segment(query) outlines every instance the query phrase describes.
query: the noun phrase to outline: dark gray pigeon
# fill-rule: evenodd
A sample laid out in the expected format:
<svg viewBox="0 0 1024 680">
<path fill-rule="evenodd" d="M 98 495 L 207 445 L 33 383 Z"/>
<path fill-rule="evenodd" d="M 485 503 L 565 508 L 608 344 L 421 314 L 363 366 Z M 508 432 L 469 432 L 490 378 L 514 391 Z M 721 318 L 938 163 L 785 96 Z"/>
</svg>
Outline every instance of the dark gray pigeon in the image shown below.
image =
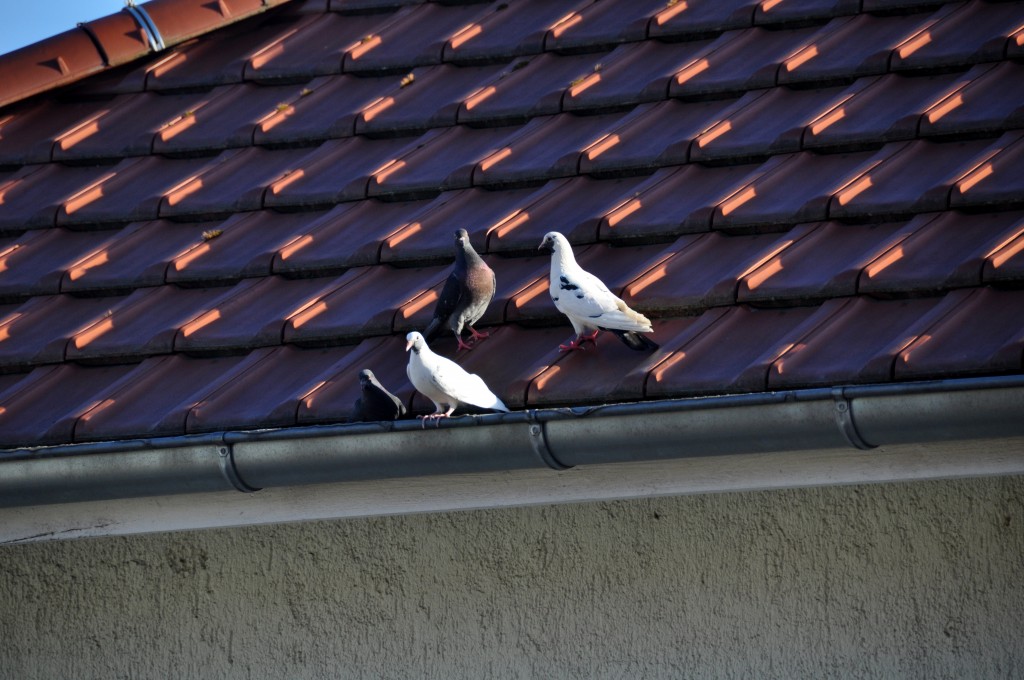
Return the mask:
<svg viewBox="0 0 1024 680">
<path fill-rule="evenodd" d="M 495 293 L 496 283 L 494 272 L 473 249 L 465 228 L 455 232 L 456 258 L 451 272 L 443 288 L 434 311 L 433 318 L 424 333 L 426 339 L 433 339 L 445 324 L 456 336 L 459 349 L 471 349 L 473 345 L 465 342 L 462 336 L 464 328 L 469 330 L 472 340 L 486 338 L 490 334 L 477 331 L 472 327 L 483 315 Z"/>
<path fill-rule="evenodd" d="M 356 400 L 355 405 L 354 419 L 361 422 L 395 420 L 404 415 L 407 411 L 400 399 L 385 389 L 378 381 L 371 370 L 363 369 L 359 375 L 361 390 L 361 397 Z"/>
</svg>

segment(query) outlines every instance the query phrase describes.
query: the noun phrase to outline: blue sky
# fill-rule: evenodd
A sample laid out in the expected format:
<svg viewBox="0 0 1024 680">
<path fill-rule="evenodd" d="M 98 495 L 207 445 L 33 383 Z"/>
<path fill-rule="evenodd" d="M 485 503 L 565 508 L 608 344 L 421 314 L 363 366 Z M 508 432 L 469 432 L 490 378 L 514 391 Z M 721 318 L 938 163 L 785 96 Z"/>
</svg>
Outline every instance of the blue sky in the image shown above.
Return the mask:
<svg viewBox="0 0 1024 680">
<path fill-rule="evenodd" d="M 73 28 L 80 23 L 118 12 L 124 5 L 123 0 L 0 0 L 0 55 Z"/>
</svg>

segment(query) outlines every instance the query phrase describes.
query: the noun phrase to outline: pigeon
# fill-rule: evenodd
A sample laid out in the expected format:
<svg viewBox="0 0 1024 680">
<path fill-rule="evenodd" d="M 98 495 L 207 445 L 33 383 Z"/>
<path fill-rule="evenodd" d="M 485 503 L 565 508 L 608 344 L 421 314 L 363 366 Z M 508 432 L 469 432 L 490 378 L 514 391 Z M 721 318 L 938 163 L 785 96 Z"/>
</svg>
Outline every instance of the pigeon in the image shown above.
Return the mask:
<svg viewBox="0 0 1024 680">
<path fill-rule="evenodd" d="M 486 385 L 478 375 L 468 373 L 456 363 L 435 353 L 430 349 L 422 335 L 417 332 L 411 332 L 406 336 L 407 342 L 406 351 L 411 351 L 407 368 L 407 374 L 414 387 L 432 401 L 436 409 L 434 413 L 424 417 L 424 424 L 427 419 L 449 418 L 461 402 L 482 408 L 506 412 L 510 411 L 505 405 Z"/>
<path fill-rule="evenodd" d="M 382 386 L 370 369 L 364 369 L 358 374 L 361 388 L 361 396 L 355 401 L 354 420 L 363 422 L 395 420 L 406 414 L 406 409 L 401 400 Z"/>
<path fill-rule="evenodd" d="M 461 228 L 455 232 L 456 258 L 452 271 L 446 281 L 435 308 L 433 318 L 423 334 L 427 340 L 433 339 L 445 324 L 451 329 L 457 339 L 458 349 L 471 349 L 472 345 L 465 342 L 462 336 L 463 329 L 468 328 L 473 341 L 485 338 L 490 334 L 475 330 L 473 326 L 483 315 L 495 293 L 496 285 L 494 272 L 473 249 L 466 230 Z"/>
<path fill-rule="evenodd" d="M 559 346 L 561 352 L 584 348 L 584 343 L 590 342 L 596 346 L 596 337 L 601 329 L 615 333 L 630 349 L 641 351 L 658 349 L 658 345 L 641 334 L 652 332 L 651 322 L 643 315 L 631 309 L 599 279 L 579 266 L 575 260 L 571 246 L 566 238 L 558 232 L 549 232 L 545 236 L 539 249 L 549 249 L 552 253 L 549 284 L 549 291 L 556 308 L 568 317 L 576 332 L 576 338 L 568 344 Z"/>
</svg>

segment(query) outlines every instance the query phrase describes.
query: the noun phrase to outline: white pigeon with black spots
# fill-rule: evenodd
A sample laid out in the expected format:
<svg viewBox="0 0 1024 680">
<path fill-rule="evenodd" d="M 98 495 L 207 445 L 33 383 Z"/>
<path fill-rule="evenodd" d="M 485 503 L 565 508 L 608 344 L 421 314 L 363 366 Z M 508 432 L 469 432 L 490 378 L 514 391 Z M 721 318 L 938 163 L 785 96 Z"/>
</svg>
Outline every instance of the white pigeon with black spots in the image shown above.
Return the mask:
<svg viewBox="0 0 1024 680">
<path fill-rule="evenodd" d="M 560 345 L 560 350 L 567 351 L 584 348 L 584 343 L 590 342 L 596 346 L 596 337 L 601 329 L 615 333 L 629 348 L 639 351 L 657 350 L 658 345 L 641 334 L 653 332 L 651 323 L 647 317 L 631 309 L 598 278 L 580 267 L 576 261 L 571 246 L 566 238 L 558 232 L 549 232 L 545 236 L 539 248 L 551 250 L 549 291 L 556 308 L 570 319 L 577 337 L 567 345 Z"/>
</svg>

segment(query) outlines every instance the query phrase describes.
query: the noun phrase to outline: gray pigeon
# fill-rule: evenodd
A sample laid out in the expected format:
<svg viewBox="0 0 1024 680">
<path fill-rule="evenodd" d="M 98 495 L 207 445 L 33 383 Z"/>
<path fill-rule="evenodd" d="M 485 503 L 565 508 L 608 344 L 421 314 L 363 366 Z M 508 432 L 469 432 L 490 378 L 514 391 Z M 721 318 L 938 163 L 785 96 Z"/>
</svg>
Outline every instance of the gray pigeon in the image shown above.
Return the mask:
<svg viewBox="0 0 1024 680">
<path fill-rule="evenodd" d="M 562 351 L 582 349 L 585 342 L 596 344 L 596 338 L 600 329 L 615 333 L 630 349 L 641 351 L 658 349 L 658 345 L 640 334 L 653 331 L 651 322 L 643 315 L 631 309 L 598 278 L 580 267 L 576 261 L 571 246 L 566 238 L 558 232 L 549 232 L 545 236 L 539 249 L 548 249 L 552 252 L 549 283 L 549 291 L 556 308 L 568 317 L 576 332 L 576 338 L 567 345 L 559 345 Z"/>
<path fill-rule="evenodd" d="M 462 402 L 482 408 L 506 412 L 510 411 L 501 400 L 492 392 L 478 375 L 469 373 L 456 363 L 445 357 L 435 354 L 429 347 L 420 333 L 412 332 L 407 335 L 406 351 L 411 351 L 407 368 L 407 374 L 414 387 L 434 403 L 435 413 L 423 417 L 425 421 L 449 417 Z"/>
<path fill-rule="evenodd" d="M 399 398 L 392 394 L 381 385 L 371 370 L 363 369 L 359 374 L 361 390 L 361 396 L 355 402 L 354 420 L 361 422 L 395 420 L 406 414 L 406 409 Z"/>
<path fill-rule="evenodd" d="M 475 330 L 473 326 L 483 315 L 495 293 L 496 283 L 494 272 L 472 248 L 466 229 L 455 231 L 456 257 L 453 268 L 442 290 L 434 311 L 433 318 L 423 334 L 427 340 L 434 338 L 445 323 L 457 337 L 458 349 L 471 349 L 472 345 L 464 341 L 462 334 L 464 327 L 470 331 L 472 341 L 486 338 L 489 334 Z"/>
</svg>

